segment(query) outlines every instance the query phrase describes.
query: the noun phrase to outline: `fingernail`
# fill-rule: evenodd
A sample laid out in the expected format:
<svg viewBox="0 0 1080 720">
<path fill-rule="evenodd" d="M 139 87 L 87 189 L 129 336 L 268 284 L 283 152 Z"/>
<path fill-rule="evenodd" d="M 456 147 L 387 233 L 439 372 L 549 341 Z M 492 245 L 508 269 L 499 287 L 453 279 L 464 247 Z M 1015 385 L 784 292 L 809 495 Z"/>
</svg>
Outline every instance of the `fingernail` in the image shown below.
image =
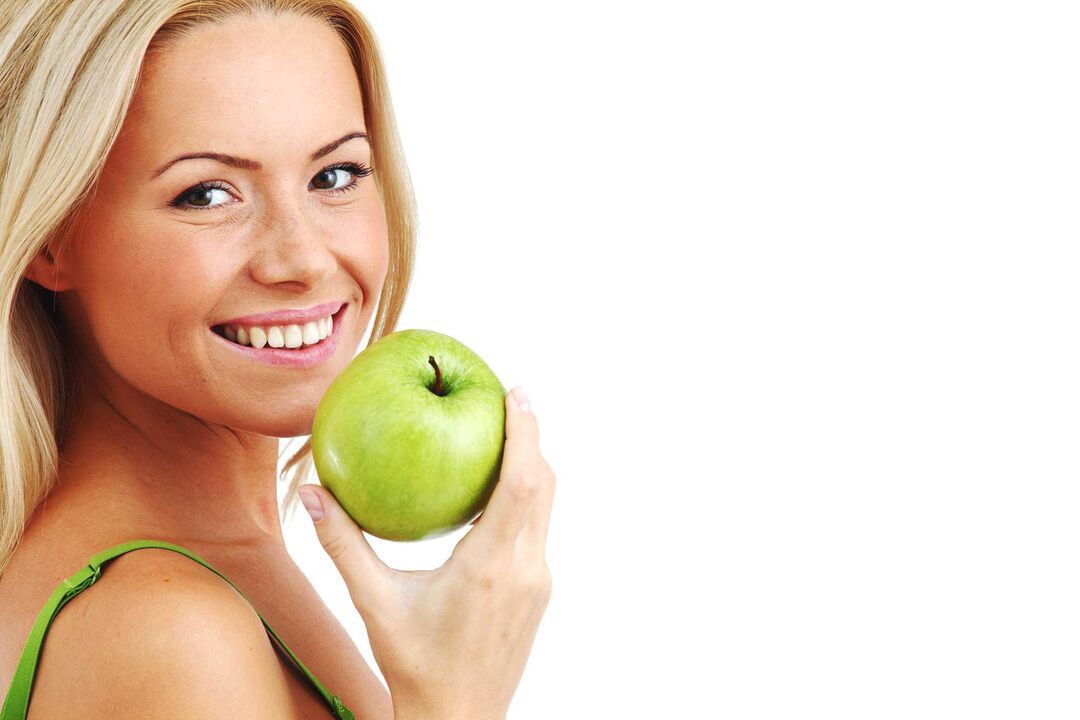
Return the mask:
<svg viewBox="0 0 1080 720">
<path fill-rule="evenodd" d="M 306 490 L 302 488 L 299 493 L 302 503 L 314 522 L 318 521 L 324 517 L 325 513 L 324 509 L 315 491 L 310 490 Z"/>
<path fill-rule="evenodd" d="M 518 406 L 523 410 L 530 411 L 530 406 L 529 399 L 523 387 L 517 386 L 513 392 L 515 400 Z"/>
</svg>

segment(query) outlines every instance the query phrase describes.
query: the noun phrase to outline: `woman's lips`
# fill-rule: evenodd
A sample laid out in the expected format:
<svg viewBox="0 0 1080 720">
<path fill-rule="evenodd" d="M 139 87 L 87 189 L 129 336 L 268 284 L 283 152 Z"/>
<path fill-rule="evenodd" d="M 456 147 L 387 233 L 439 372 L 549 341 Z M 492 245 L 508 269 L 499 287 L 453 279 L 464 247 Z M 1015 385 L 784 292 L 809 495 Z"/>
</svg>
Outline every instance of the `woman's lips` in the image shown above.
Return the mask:
<svg viewBox="0 0 1080 720">
<path fill-rule="evenodd" d="M 291 324 L 302 325 L 338 313 L 347 302 L 343 300 L 338 300 L 303 309 L 294 309 L 265 312 L 239 317 L 215 324 L 215 327 L 229 325 L 264 326 L 278 325 L 282 326 Z"/>
<path fill-rule="evenodd" d="M 225 326 L 230 325 L 242 325 L 248 328 L 256 326 L 266 329 L 275 325 L 283 329 L 288 325 L 299 325 L 301 328 L 307 324 L 320 320 L 328 315 L 334 318 L 335 324 L 342 311 L 346 309 L 348 302 L 333 302 L 328 304 L 318 305 L 313 309 L 327 308 L 335 312 L 322 315 L 312 315 L 310 310 L 287 311 L 272 313 L 263 313 L 259 315 L 248 315 L 244 318 L 211 326 L 211 329 L 223 338 L 229 339 L 225 334 Z M 260 322 L 251 322 L 251 318 L 275 316 L 281 317 L 286 313 L 300 313 L 308 319 L 274 323 Z"/>
<path fill-rule="evenodd" d="M 244 345 L 231 341 L 216 327 L 210 329 L 230 351 L 239 353 L 254 361 L 283 367 L 308 368 L 319 365 L 334 355 L 343 333 L 346 331 L 342 321 L 349 305 L 345 304 L 333 316 L 333 326 L 329 335 L 322 340 L 312 345 L 303 345 L 298 348 L 274 348 L 268 345 L 260 349 L 249 345 Z"/>
</svg>

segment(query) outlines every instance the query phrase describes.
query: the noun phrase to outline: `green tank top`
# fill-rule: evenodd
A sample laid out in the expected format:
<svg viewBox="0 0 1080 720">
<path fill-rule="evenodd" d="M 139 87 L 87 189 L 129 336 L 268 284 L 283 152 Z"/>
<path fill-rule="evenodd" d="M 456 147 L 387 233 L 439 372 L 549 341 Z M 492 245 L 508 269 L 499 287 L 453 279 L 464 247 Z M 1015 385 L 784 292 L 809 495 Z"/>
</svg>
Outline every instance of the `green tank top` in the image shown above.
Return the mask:
<svg viewBox="0 0 1080 720">
<path fill-rule="evenodd" d="M 103 566 L 113 559 L 129 551 L 144 548 L 164 548 L 183 554 L 210 569 L 235 587 L 225 576 L 195 554 L 177 545 L 157 540 L 135 540 L 118 545 L 94 555 L 88 564 L 62 582 L 50 597 L 31 630 L 15 672 L 0 713 L 0 720 L 26 720 L 36 668 L 45 636 L 52 621 L 61 608 L 69 601 L 98 580 Z M 321 695 L 337 720 L 354 720 L 354 714 L 312 674 L 285 644 L 260 614 L 265 629 Z"/>
</svg>

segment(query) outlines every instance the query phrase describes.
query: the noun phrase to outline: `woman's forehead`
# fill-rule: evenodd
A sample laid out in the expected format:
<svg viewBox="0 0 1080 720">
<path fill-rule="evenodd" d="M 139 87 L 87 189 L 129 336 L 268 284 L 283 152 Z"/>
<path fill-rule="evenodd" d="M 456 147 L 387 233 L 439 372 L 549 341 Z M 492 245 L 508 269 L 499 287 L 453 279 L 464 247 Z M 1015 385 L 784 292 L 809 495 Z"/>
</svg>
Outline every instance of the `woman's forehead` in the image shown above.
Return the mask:
<svg viewBox="0 0 1080 720">
<path fill-rule="evenodd" d="M 152 163 L 164 154 L 208 150 L 240 154 L 261 149 L 280 147 L 282 153 L 311 152 L 311 147 L 318 146 L 363 123 L 363 100 L 356 73 L 346 48 L 335 32 L 321 20 L 289 18 L 238 19 L 219 26 L 207 26 L 163 51 L 148 56 L 116 149 L 139 147 L 154 157 L 145 160 Z M 281 147 L 295 140 L 297 148 Z"/>
</svg>

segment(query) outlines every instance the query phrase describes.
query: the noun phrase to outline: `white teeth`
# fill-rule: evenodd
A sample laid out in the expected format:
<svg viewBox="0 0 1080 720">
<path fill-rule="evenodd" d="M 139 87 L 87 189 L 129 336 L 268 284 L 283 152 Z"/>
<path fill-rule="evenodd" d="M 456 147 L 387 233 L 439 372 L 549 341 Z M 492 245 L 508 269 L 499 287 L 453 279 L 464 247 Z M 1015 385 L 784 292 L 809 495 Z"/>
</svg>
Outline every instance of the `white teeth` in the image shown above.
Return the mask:
<svg viewBox="0 0 1080 720">
<path fill-rule="evenodd" d="M 299 325 L 286 325 L 284 335 L 285 343 L 285 347 L 292 349 L 299 348 L 302 344 L 302 334 Z"/>
<path fill-rule="evenodd" d="M 272 348 L 288 348 L 293 349 L 316 344 L 330 335 L 333 329 L 332 315 L 324 318 L 301 325 L 296 324 L 264 327 L 222 326 L 222 334 L 231 341 L 245 346 L 249 345 L 258 349 L 268 346 Z"/>
<path fill-rule="evenodd" d="M 285 346 L 284 334 L 280 326 L 273 326 L 268 329 L 268 344 L 274 348 L 281 348 Z"/>
<path fill-rule="evenodd" d="M 267 335 L 263 328 L 255 326 L 251 328 L 249 335 L 250 344 L 257 349 L 263 348 L 267 343 Z"/>
</svg>

